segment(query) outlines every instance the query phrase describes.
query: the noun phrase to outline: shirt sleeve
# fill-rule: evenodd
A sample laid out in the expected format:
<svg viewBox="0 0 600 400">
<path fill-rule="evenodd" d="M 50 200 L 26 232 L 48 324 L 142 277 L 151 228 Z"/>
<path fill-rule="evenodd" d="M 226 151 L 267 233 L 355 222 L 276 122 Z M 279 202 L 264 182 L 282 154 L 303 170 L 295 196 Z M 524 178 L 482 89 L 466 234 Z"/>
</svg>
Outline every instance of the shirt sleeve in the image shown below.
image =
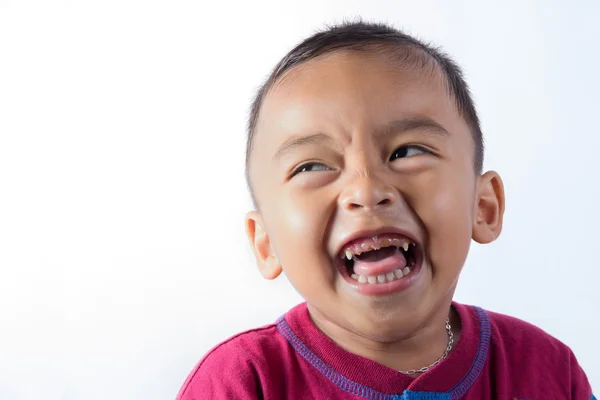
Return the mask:
<svg viewBox="0 0 600 400">
<path fill-rule="evenodd" d="M 177 396 L 175 400 L 216 400 L 229 399 L 252 400 L 263 398 L 260 392 L 258 376 L 253 365 L 243 357 L 243 352 L 232 351 L 224 346 L 213 350 L 197 365 L 187 378 Z"/>
<path fill-rule="evenodd" d="M 573 352 L 570 350 L 571 378 L 571 400 L 585 400 L 589 399 L 592 400 L 596 400 L 592 392 L 592 389 L 585 373 L 579 364 Z"/>
</svg>

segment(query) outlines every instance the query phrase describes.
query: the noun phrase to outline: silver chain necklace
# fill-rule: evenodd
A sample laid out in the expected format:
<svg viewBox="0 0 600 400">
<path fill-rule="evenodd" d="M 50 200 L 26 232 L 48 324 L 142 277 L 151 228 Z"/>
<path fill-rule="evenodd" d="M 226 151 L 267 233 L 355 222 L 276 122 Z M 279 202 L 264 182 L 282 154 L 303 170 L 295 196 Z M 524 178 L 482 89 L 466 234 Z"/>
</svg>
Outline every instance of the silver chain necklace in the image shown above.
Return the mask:
<svg viewBox="0 0 600 400">
<path fill-rule="evenodd" d="M 449 320 L 447 317 L 446 322 L 446 328 L 448 335 L 449 340 L 448 345 L 445 351 L 439 359 L 432 364 L 428 366 L 416 370 L 400 371 L 400 373 L 408 375 L 412 375 L 418 373 L 424 373 L 426 372 L 438 364 L 444 359 L 445 359 L 451 350 L 453 346 L 454 339 L 453 334 Z"/>
</svg>

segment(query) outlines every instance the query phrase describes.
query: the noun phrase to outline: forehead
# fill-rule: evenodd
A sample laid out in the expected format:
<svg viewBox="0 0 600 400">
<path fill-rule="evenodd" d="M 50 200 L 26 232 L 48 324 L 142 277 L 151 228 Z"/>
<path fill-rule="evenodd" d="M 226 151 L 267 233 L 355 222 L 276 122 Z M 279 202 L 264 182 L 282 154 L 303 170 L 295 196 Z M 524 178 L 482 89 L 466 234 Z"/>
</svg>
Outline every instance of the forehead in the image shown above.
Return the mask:
<svg viewBox="0 0 600 400">
<path fill-rule="evenodd" d="M 372 52 L 340 51 L 321 56 L 294 68 L 283 75 L 266 96 L 257 122 L 254 146 L 257 163 L 268 162 L 281 144 L 292 135 L 312 134 L 324 131 L 342 141 L 350 141 L 356 132 L 371 132 L 394 120 L 409 118 L 426 118 L 434 120 L 449 131 L 468 130 L 464 121 L 460 116 L 453 100 L 449 93 L 445 78 L 439 68 L 432 64 L 416 66 L 414 62 L 406 64 Z"/>
<path fill-rule="evenodd" d="M 425 91 L 430 90 L 444 92 L 447 87 L 441 71 L 429 56 L 411 55 L 417 51 L 407 52 L 406 60 L 394 60 L 393 56 L 373 51 L 342 50 L 325 54 L 295 67 L 288 71 L 274 84 L 265 100 L 265 104 L 275 101 L 297 96 L 322 98 L 327 93 L 333 94 L 341 92 L 346 96 L 353 95 L 351 100 L 358 100 L 357 95 L 376 94 L 372 92 L 377 89 L 377 95 L 388 94 L 413 90 Z"/>
</svg>

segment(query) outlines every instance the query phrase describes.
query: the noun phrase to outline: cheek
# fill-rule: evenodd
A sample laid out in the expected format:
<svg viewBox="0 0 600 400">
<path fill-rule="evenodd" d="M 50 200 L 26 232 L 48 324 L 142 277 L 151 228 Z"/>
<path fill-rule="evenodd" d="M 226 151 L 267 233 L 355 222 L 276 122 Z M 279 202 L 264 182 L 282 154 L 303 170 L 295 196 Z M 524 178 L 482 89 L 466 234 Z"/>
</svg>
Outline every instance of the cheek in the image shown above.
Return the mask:
<svg viewBox="0 0 600 400">
<path fill-rule="evenodd" d="M 324 256 L 323 241 L 328 221 L 326 206 L 323 199 L 316 196 L 311 196 L 310 201 L 298 195 L 280 195 L 277 200 L 268 205 L 268 220 L 266 220 L 272 244 L 287 275 L 294 274 L 297 268 L 308 269 L 308 264 L 315 264 L 319 258 Z"/>
<path fill-rule="evenodd" d="M 336 278 L 336 272 L 331 262 L 324 246 L 324 239 L 330 222 L 327 198 L 312 193 L 310 198 L 295 195 L 278 199 L 273 205 L 273 230 L 269 225 L 270 234 L 274 234 L 274 245 L 284 271 L 290 282 L 303 298 L 315 303 L 330 291 L 326 289 L 331 286 Z"/>
<path fill-rule="evenodd" d="M 420 186 L 424 189 L 420 196 L 424 200 L 416 211 L 423 224 L 428 236 L 428 255 L 433 266 L 454 270 L 462 268 L 467 256 L 470 245 L 472 233 L 472 200 L 474 188 L 474 183 L 464 178 L 465 175 L 460 175 L 464 179 L 454 179 L 449 176 L 440 176 L 436 179 L 431 179 L 426 185 Z"/>
</svg>

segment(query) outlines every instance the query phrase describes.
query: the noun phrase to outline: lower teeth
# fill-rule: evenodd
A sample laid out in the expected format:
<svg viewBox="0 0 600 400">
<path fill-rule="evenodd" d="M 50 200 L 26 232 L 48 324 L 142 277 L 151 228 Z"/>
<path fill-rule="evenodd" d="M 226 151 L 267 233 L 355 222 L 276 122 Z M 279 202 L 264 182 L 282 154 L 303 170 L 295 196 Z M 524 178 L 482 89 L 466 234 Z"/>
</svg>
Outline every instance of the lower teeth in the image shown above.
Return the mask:
<svg viewBox="0 0 600 400">
<path fill-rule="evenodd" d="M 402 269 L 397 269 L 392 272 L 385 274 L 376 275 L 372 276 L 366 276 L 358 275 L 354 273 L 351 276 L 352 278 L 360 283 L 376 284 L 381 283 L 385 283 L 400 279 L 407 275 L 411 272 L 411 267 L 406 267 Z"/>
</svg>

